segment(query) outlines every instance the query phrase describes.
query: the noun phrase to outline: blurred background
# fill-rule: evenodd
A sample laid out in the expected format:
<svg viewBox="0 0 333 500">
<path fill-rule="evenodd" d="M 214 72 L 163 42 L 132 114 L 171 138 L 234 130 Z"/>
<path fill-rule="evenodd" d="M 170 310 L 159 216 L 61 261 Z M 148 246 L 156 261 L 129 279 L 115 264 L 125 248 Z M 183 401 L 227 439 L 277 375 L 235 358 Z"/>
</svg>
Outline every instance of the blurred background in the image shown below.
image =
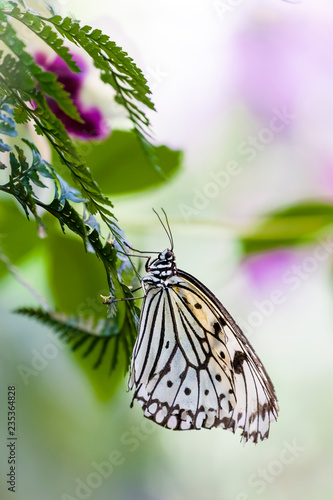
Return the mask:
<svg viewBox="0 0 333 500">
<path fill-rule="evenodd" d="M 103 191 L 113 199 L 118 222 L 135 248 L 157 251 L 168 247 L 167 238 L 151 207 L 166 209 L 174 236 L 178 267 L 196 276 L 214 292 L 242 326 L 274 382 L 280 406 L 280 416 L 266 442 L 241 446 L 239 436 L 220 430 L 174 433 L 145 421 L 137 405 L 130 409 L 131 394 L 127 392 L 127 374 L 119 373 L 99 388 L 99 379 L 47 328 L 11 312 L 18 306 L 37 304 L 32 294 L 1 267 L 0 295 L 1 327 L 1 416 L 2 436 L 6 431 L 6 386 L 15 384 L 17 392 L 18 472 L 16 499 L 22 500 L 124 499 L 147 500 L 219 500 L 332 499 L 332 470 L 333 435 L 331 430 L 333 355 L 332 221 L 333 191 L 333 4 L 328 0 L 289 2 L 278 0 L 191 0 L 162 2 L 97 0 L 86 4 L 78 0 L 60 0 L 53 5 L 62 14 L 71 13 L 83 22 L 103 30 L 130 54 L 148 79 L 157 112 L 150 115 L 156 142 L 183 152 L 182 162 L 165 183 L 145 185 L 133 152 L 125 186 L 120 185 L 124 174 L 116 164 L 95 173 Z M 0 214 L 0 233 L 4 240 L 10 231 L 13 235 L 7 245 L 22 277 L 53 305 L 83 304 L 102 316 L 105 312 L 97 299 L 107 285 L 94 256 L 85 254 L 81 243 L 49 223 L 49 237 L 37 243 L 30 223 L 3 196 Z M 111 129 L 126 128 L 126 123 L 103 87 L 98 87 L 93 69 L 84 87 L 85 102 L 100 106 Z M 0 471 L 7 471 L 5 439 L 1 440 Z M 82 143 L 82 153 L 97 157 L 92 145 Z M 2 477 L 0 489 L 2 498 L 12 498 Z M 31 51 L 42 50 L 31 36 Z M 72 265 L 71 256 L 75 250 L 77 267 Z M 41 11 L 42 2 L 29 3 Z"/>
</svg>

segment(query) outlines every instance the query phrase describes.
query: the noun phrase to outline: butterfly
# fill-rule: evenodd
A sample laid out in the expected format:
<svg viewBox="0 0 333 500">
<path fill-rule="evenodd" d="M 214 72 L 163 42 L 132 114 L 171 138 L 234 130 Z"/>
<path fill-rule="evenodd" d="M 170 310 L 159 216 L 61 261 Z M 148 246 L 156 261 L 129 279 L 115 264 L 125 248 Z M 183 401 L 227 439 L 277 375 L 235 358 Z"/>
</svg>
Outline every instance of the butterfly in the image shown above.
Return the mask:
<svg viewBox="0 0 333 500">
<path fill-rule="evenodd" d="M 239 427 L 243 443 L 251 440 L 256 443 L 268 437 L 270 422 L 277 419 L 278 405 L 273 385 L 264 367 L 247 339 L 232 317 L 211 291 L 193 276 L 177 268 L 175 259 L 173 238 L 165 211 L 166 226 L 156 213 L 169 238 L 171 247 L 159 253 L 155 259 L 147 255 L 146 267 L 147 275 L 142 278 L 142 286 L 144 293 L 138 333 L 131 359 L 129 390 L 135 389 L 132 403 L 136 399 L 141 406 L 145 417 L 168 429 L 181 430 L 222 428 L 235 432 Z"/>
</svg>

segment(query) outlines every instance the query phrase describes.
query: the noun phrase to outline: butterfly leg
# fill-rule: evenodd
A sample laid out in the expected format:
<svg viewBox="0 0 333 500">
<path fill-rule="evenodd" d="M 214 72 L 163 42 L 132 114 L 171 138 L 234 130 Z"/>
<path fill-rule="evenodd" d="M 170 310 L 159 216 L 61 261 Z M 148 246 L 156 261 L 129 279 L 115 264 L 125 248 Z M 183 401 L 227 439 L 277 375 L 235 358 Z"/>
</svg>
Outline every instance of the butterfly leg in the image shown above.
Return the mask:
<svg viewBox="0 0 333 500">
<path fill-rule="evenodd" d="M 124 240 L 124 245 L 128 247 L 131 250 L 140 254 L 158 254 L 161 252 L 147 251 L 142 251 L 135 249 L 126 242 Z"/>
<path fill-rule="evenodd" d="M 104 301 L 103 304 L 105 304 L 109 305 L 115 302 L 127 301 L 132 300 L 143 299 L 146 297 L 142 296 L 144 297 L 132 297 L 126 298 L 114 299 L 108 298 L 108 300 Z M 103 298 L 105 298 L 104 296 Z"/>
</svg>

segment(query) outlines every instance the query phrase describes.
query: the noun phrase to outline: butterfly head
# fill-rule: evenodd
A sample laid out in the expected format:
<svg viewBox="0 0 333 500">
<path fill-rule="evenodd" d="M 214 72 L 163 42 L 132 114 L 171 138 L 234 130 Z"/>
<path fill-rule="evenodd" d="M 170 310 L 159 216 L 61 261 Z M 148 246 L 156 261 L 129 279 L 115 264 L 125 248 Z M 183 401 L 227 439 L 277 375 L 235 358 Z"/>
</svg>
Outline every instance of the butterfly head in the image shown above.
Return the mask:
<svg viewBox="0 0 333 500">
<path fill-rule="evenodd" d="M 158 257 L 159 258 L 155 260 L 159 260 L 169 262 L 174 262 L 175 260 L 175 256 L 172 250 L 168 249 L 165 249 L 163 252 L 159 253 Z"/>
<path fill-rule="evenodd" d="M 146 271 L 150 273 L 155 277 L 160 279 L 160 280 L 164 281 L 170 277 L 175 275 L 177 271 L 175 259 L 175 256 L 172 250 L 168 249 L 163 250 L 165 251 L 159 253 L 157 258 L 156 258 L 151 262 L 148 261 L 146 267 Z"/>
<path fill-rule="evenodd" d="M 154 284 L 158 286 L 164 286 L 166 280 L 177 274 L 177 270 L 176 266 L 175 257 L 173 250 L 174 246 L 172 232 L 168 220 L 167 216 L 164 210 L 162 209 L 166 219 L 166 224 L 164 224 L 161 218 L 158 213 L 154 210 L 166 233 L 169 239 L 171 247 L 166 249 L 158 254 L 158 255 L 154 260 L 150 261 L 150 258 L 146 263 L 146 270 L 149 274 L 149 276 L 144 278 L 145 282 Z"/>
</svg>

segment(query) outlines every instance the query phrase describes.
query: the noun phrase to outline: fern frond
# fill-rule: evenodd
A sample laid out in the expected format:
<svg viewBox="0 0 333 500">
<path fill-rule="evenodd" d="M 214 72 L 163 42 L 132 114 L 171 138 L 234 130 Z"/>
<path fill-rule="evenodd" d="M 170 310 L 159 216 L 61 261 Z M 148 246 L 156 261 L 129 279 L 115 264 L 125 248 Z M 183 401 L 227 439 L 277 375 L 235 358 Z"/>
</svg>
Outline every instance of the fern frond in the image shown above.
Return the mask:
<svg viewBox="0 0 333 500">
<path fill-rule="evenodd" d="M 5 9 L 5 14 L 22 23 L 46 43 L 68 64 L 69 68 L 76 72 L 80 71 L 68 50 L 63 44 L 65 38 L 82 48 L 92 57 L 95 66 L 101 71 L 101 80 L 112 87 L 116 93 L 115 101 L 124 107 L 131 122 L 136 135 L 149 161 L 159 173 L 163 176 L 154 153 L 154 147 L 151 143 L 150 121 L 145 112 L 145 108 L 156 110 L 149 96 L 151 93 L 146 80 L 141 70 L 137 67 L 132 59 L 106 35 L 101 30 L 86 26 L 81 27 L 78 21 L 69 17 L 63 18 L 56 14 L 48 18 L 15 5 L 12 9 Z"/>
<path fill-rule="evenodd" d="M 132 328 L 130 322 L 124 321 L 120 329 L 116 319 L 107 319 L 99 322 L 95 328 L 91 328 L 92 319 L 84 320 L 79 316 L 68 316 L 54 312 L 46 311 L 41 308 L 22 307 L 14 311 L 19 314 L 27 316 L 36 320 L 39 322 L 48 326 L 66 343 L 70 345 L 71 349 L 78 352 L 84 358 L 95 356 L 93 367 L 95 369 L 99 368 L 108 357 L 110 374 L 116 367 L 119 355 L 119 350 L 121 345 L 126 355 L 124 359 L 129 360 L 128 350 L 132 348 L 134 343 L 134 339 L 131 333 Z M 129 367 L 126 362 L 125 371 Z M 111 349 L 111 356 L 108 355 Z"/>
<path fill-rule="evenodd" d="M 150 122 L 144 111 L 140 106 L 140 103 L 152 110 L 156 110 L 149 96 L 151 93 L 146 80 L 143 74 L 126 52 L 119 47 L 106 35 L 97 29 L 93 29 L 89 26 L 80 27 L 78 22 L 67 17 L 63 20 L 58 16 L 53 16 L 47 20 L 64 36 L 73 42 L 81 46 L 92 58 L 96 67 L 101 71 L 101 80 L 105 83 L 110 85 L 116 92 L 115 101 L 126 109 L 128 116 L 132 123 L 137 137 L 147 157 L 157 170 L 162 173 L 159 167 L 154 153 L 154 149 L 150 141 L 151 137 Z"/>
<path fill-rule="evenodd" d="M 69 116 L 77 121 L 82 122 L 82 119 L 73 103 L 69 93 L 65 91 L 62 84 L 57 81 L 57 77 L 54 73 L 43 71 L 41 67 L 35 63 L 34 59 L 25 49 L 24 43 L 18 38 L 15 29 L 8 22 L 4 31 L 1 35 L 0 33 L 0 38 L 17 58 L 24 69 L 35 81 L 41 90 L 56 101 L 60 108 Z"/>
<path fill-rule="evenodd" d="M 11 99 L 15 104 L 15 116 L 23 116 L 25 121 L 27 117 L 35 123 L 36 132 L 46 136 L 54 148 L 63 164 L 67 166 L 71 172 L 74 179 L 79 186 L 81 192 L 87 199 L 87 206 L 89 211 L 93 214 L 99 212 L 103 220 L 112 228 L 114 217 L 108 207 L 113 207 L 111 201 L 103 195 L 98 185 L 94 179 L 90 171 L 78 153 L 74 144 L 69 137 L 62 123 L 51 111 L 47 103 L 43 93 L 35 88 L 32 78 L 28 78 L 28 73 L 22 70 L 18 61 L 11 56 L 7 54 L 0 64 L 0 91 L 5 96 Z M 4 119 L 0 115 L 0 127 L 8 131 L 12 129 Z M 18 83 L 22 74 L 26 80 L 24 86 L 20 87 Z M 31 103 L 36 104 L 34 108 Z"/>
<path fill-rule="evenodd" d="M 33 32 L 51 48 L 53 49 L 55 53 L 61 57 L 72 71 L 79 73 L 80 70 L 69 51 L 68 47 L 64 46 L 64 39 L 58 36 L 57 32 L 50 27 L 36 11 L 32 12 L 27 9 L 22 9 L 12 2 L 8 2 L 8 8 L 10 4 L 15 7 L 5 9 L 4 14 L 13 18 L 20 22 Z"/>
<path fill-rule="evenodd" d="M 44 70 L 27 51 L 24 42 L 18 35 L 12 23 L 12 18 L 21 23 L 54 50 L 74 73 L 80 71 L 64 43 L 67 39 L 84 49 L 92 58 L 96 67 L 100 70 L 102 80 L 115 90 L 115 99 L 126 110 L 139 140 L 148 157 L 155 166 L 154 149 L 150 142 L 150 124 L 145 110 L 154 109 L 145 77 L 129 56 L 103 33 L 88 26 L 81 27 L 78 21 L 53 15 L 48 19 L 27 8 L 24 1 L 15 2 L 0 0 L 0 41 L 6 46 L 4 51 L 0 51 L 0 131 L 5 139 L 0 139 L 0 151 L 9 153 L 0 165 L 0 169 L 8 169 L 9 181 L 0 186 L 0 190 L 13 196 L 23 208 L 28 219 L 32 213 L 41 229 L 45 229 L 39 214 L 41 208 L 54 216 L 59 222 L 63 231 L 67 229 L 80 236 L 86 248 L 93 251 L 103 264 L 106 272 L 110 293 L 118 297 L 132 297 L 131 292 L 123 280 L 131 263 L 130 257 L 126 262 L 117 258 L 117 250 L 124 249 L 124 237 L 111 210 L 113 204 L 102 193 L 62 123 L 51 110 L 49 104 L 51 97 L 67 115 L 73 119 L 80 121 L 80 116 L 69 95 L 57 80 L 56 75 Z M 81 317 L 68 317 L 40 309 L 21 308 L 20 312 L 47 324 L 59 333 L 62 338 L 85 358 L 97 353 L 94 363 L 96 368 L 105 362 L 108 355 L 111 370 L 117 365 L 120 349 L 128 362 L 136 334 L 137 310 L 132 301 L 121 302 L 115 318 L 105 320 L 92 329 Z M 62 162 L 70 171 L 79 189 L 71 187 L 50 164 L 43 160 L 36 146 L 24 138 L 17 144 L 10 142 L 6 144 L 8 138 L 17 136 L 17 124 L 24 124 L 29 122 L 33 124 L 37 133 L 46 137 Z M 38 198 L 36 189 L 45 189 L 47 179 L 53 180 L 55 191 L 52 203 L 44 203 Z M 114 240 L 107 241 L 102 236 L 94 214 L 99 215 L 107 225 Z M 83 217 L 73 206 L 73 202 L 85 205 Z M 131 276 L 137 272 L 133 265 Z"/>
</svg>

